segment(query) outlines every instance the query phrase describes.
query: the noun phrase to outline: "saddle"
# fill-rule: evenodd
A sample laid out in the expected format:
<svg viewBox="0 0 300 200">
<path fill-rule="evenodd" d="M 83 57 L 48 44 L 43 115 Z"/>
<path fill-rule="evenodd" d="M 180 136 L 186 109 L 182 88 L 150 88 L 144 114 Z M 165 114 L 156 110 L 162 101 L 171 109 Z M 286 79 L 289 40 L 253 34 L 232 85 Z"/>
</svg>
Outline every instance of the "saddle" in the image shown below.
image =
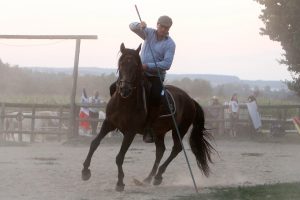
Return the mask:
<svg viewBox="0 0 300 200">
<path fill-rule="evenodd" d="M 171 92 L 167 89 L 163 90 L 165 91 L 162 91 L 161 99 L 160 112 L 159 118 L 168 117 L 169 117 L 175 114 L 176 112 L 176 104 L 173 96 Z M 147 104 L 147 99 L 148 101 L 147 94 L 147 89 L 149 89 L 150 88 L 145 89 L 147 88 L 143 87 L 143 94 L 144 108 L 146 112 L 147 113 L 148 113 Z"/>
<path fill-rule="evenodd" d="M 162 98 L 161 102 L 162 102 L 160 107 L 161 112 L 160 113 L 161 115 L 159 116 L 160 118 L 165 117 L 169 117 L 173 115 L 175 115 L 176 111 L 176 104 L 173 96 L 171 92 L 167 89 L 165 89 L 165 91 L 163 95 L 160 97 Z"/>
</svg>

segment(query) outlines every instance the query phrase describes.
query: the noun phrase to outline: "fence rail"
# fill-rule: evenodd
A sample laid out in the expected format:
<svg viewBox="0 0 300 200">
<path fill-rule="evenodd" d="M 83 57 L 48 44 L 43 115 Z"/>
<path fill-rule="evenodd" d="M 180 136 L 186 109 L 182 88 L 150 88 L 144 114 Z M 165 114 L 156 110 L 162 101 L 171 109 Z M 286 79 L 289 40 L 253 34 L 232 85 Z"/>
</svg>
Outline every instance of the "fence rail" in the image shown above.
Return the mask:
<svg viewBox="0 0 300 200">
<path fill-rule="evenodd" d="M 75 120 L 72 127 L 70 127 L 70 122 L 72 117 L 71 112 L 71 106 L 67 104 L 60 105 L 52 104 L 36 104 L 14 103 L 0 103 L 0 139 L 4 140 L 6 134 L 18 134 L 18 141 L 23 141 L 23 135 L 26 134 L 30 136 L 30 142 L 35 141 L 35 137 L 37 134 L 46 135 L 56 135 L 59 140 L 62 136 L 68 137 L 78 135 L 79 122 L 85 120 L 90 122 L 95 121 L 102 122 L 102 119 L 90 119 L 92 118 L 83 119 L 79 118 L 79 111 L 81 107 L 97 107 L 104 111 L 106 104 L 104 103 L 100 105 L 86 104 L 76 104 L 75 109 Z M 270 125 L 274 123 L 281 123 L 287 133 L 296 132 L 296 131 L 292 123 L 292 117 L 296 116 L 300 116 L 300 105 L 263 105 L 258 107 L 259 112 L 261 115 L 263 131 L 268 132 L 270 129 Z M 207 125 L 212 127 L 215 134 L 224 134 L 228 129 L 228 124 L 230 123 L 230 119 L 228 116 L 228 106 L 219 105 L 221 106 L 208 106 L 204 107 L 207 120 L 206 119 Z M 246 105 L 240 105 L 240 116 L 237 123 L 244 128 L 251 127 L 251 120 L 250 120 Z M 46 122 L 52 122 L 51 126 L 48 125 L 40 126 L 41 120 L 44 124 Z M 14 129 L 10 129 L 9 123 L 13 121 L 15 126 Z M 212 111 L 218 114 L 212 117 Z"/>
<path fill-rule="evenodd" d="M 261 118 L 262 126 L 260 131 L 265 132 L 270 132 L 271 128 L 274 124 L 280 124 L 283 128 L 286 133 L 295 133 L 297 132 L 292 122 L 292 118 L 296 116 L 300 116 L 300 105 L 261 105 L 257 107 Z M 210 124 L 215 134 L 222 134 L 226 133 L 230 129 L 230 125 L 231 121 L 228 110 L 230 106 L 226 105 L 221 105 L 217 106 L 209 106 L 205 107 L 206 119 L 207 117 L 206 123 Z M 236 123 L 240 126 L 242 132 L 249 132 L 248 128 L 249 129 L 253 129 L 253 127 L 246 104 L 242 104 L 238 107 L 240 108 L 239 114 L 239 118 Z M 214 114 L 211 113 L 214 112 Z"/>
<path fill-rule="evenodd" d="M 17 134 L 20 142 L 24 140 L 23 135 L 29 135 L 30 139 L 29 138 L 30 142 L 34 142 L 36 134 L 47 135 L 56 135 L 59 140 L 64 136 L 67 137 L 71 137 L 78 134 L 78 130 L 79 122 L 84 121 L 78 117 L 75 117 L 75 122 L 71 123 L 76 127 L 70 127 L 70 120 L 74 119 L 71 115 L 71 106 L 67 104 L 60 105 L 52 104 L 36 104 L 14 103 L 0 103 L 0 140 L 4 140 L 8 138 L 7 134 Z M 99 105 L 87 104 L 76 104 L 75 109 L 75 115 L 79 116 L 80 107 L 99 107 Z M 89 121 L 96 121 L 101 122 L 104 120 L 98 119 L 91 119 L 89 118 L 84 120 Z M 106 105 L 101 103 L 100 109 L 104 109 Z"/>
</svg>

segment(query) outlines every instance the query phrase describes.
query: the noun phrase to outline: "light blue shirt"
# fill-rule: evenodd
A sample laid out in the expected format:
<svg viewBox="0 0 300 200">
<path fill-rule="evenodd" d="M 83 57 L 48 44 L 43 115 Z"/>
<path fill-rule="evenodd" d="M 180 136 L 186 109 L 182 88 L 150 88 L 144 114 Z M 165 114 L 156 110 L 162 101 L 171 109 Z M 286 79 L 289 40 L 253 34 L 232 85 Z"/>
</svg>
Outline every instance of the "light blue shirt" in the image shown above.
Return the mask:
<svg viewBox="0 0 300 200">
<path fill-rule="evenodd" d="M 163 40 L 158 40 L 156 35 L 156 31 L 155 29 L 146 27 L 144 30 L 141 29 L 138 22 L 134 22 L 129 25 L 130 29 L 134 32 L 144 40 L 144 43 L 141 52 L 141 59 L 142 63 L 147 65 L 148 67 L 154 70 L 157 66 L 160 71 L 161 76 L 162 74 L 162 79 L 164 80 L 166 72 L 166 70 L 169 70 L 173 61 L 176 46 L 175 43 L 170 36 L 166 36 Z M 158 76 L 156 69 L 155 72 L 146 71 L 146 75 L 151 76 Z M 154 56 L 154 60 L 151 52 L 150 47 L 151 47 Z M 156 66 L 155 64 L 156 61 Z"/>
</svg>

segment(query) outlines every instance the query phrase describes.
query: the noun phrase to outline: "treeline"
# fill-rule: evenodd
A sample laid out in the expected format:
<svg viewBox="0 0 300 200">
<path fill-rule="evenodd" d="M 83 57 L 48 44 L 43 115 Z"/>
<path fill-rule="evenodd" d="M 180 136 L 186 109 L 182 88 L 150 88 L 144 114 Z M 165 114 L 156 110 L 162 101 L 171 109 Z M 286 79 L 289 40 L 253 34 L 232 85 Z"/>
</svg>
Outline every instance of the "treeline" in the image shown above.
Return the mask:
<svg viewBox="0 0 300 200">
<path fill-rule="evenodd" d="M 0 101 L 10 102 L 15 101 L 12 97 L 17 97 L 19 98 L 18 102 L 26 101 L 27 102 L 30 97 L 34 97 L 31 103 L 47 103 L 51 102 L 64 103 L 68 103 L 71 93 L 73 79 L 71 75 L 67 75 L 63 73 L 59 74 L 34 72 L 29 69 L 12 66 L 0 60 Z M 226 84 L 220 85 L 213 87 L 207 80 L 184 78 L 180 80 L 166 81 L 166 84 L 171 84 L 179 87 L 195 98 L 207 102 L 212 96 L 216 96 L 223 100 L 228 100 L 233 93 L 238 93 L 239 97 L 246 98 L 255 91 L 259 93 L 259 96 L 268 99 L 286 100 L 293 101 L 299 101 L 299 99 L 294 93 L 283 89 L 279 91 L 272 91 L 268 85 L 264 88 L 252 88 L 246 84 Z M 101 97 L 105 100 L 109 100 L 109 87 L 117 78 L 115 74 L 108 75 L 100 75 L 102 76 L 91 75 L 79 76 L 77 84 L 77 100 L 79 101 L 83 87 L 85 88 L 89 96 L 92 95 L 95 90 L 99 91 Z M 35 98 L 38 96 L 42 96 L 44 98 Z"/>
<path fill-rule="evenodd" d="M 15 95 L 22 96 L 59 95 L 66 96 L 66 99 L 70 97 L 72 88 L 73 78 L 71 75 L 67 75 L 63 73 L 56 73 L 58 74 L 49 73 L 33 72 L 32 70 L 24 68 L 20 68 L 17 66 L 11 66 L 7 63 L 3 63 L 0 59 L 0 92 L 1 96 L 11 96 Z M 116 76 L 113 74 L 109 75 L 95 76 L 90 75 L 82 76 L 78 76 L 77 89 L 77 93 L 80 96 L 82 89 L 86 88 L 89 94 L 92 95 L 93 91 L 98 90 L 100 94 L 103 98 L 108 98 L 109 93 L 108 89 L 111 83 L 116 80 Z"/>
<path fill-rule="evenodd" d="M 251 95 L 255 93 L 258 95 L 258 101 L 263 104 L 278 104 L 295 103 L 299 103 L 300 98 L 294 92 L 283 89 L 279 90 L 271 90 L 271 86 L 266 86 L 263 88 L 255 87 L 251 87 L 247 84 L 242 84 L 230 83 L 219 85 L 213 87 L 208 81 L 204 80 L 197 79 L 183 78 L 184 79 L 174 81 L 167 83 L 170 84 L 175 85 L 183 89 L 190 95 L 195 98 L 199 101 L 204 104 L 208 103 L 211 99 L 212 96 L 216 96 L 220 101 L 222 103 L 226 101 L 228 102 L 233 94 L 237 92 L 239 101 L 243 102 L 247 101 L 247 98 Z"/>
</svg>

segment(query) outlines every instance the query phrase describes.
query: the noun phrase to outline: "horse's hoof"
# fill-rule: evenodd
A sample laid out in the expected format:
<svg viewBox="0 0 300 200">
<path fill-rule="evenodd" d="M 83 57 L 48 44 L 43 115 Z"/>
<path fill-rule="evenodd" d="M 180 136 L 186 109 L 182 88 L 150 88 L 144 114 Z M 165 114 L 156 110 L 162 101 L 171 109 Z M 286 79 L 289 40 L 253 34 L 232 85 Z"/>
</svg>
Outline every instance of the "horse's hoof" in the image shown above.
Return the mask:
<svg viewBox="0 0 300 200">
<path fill-rule="evenodd" d="M 124 184 L 118 185 L 117 183 L 115 190 L 119 192 L 123 192 L 124 190 L 125 185 Z"/>
<path fill-rule="evenodd" d="M 160 178 L 154 178 L 153 185 L 160 185 L 162 182 L 162 177 Z"/>
<path fill-rule="evenodd" d="M 83 169 L 82 172 L 82 180 L 86 181 L 90 179 L 91 175 L 91 173 L 90 169 Z"/>
<path fill-rule="evenodd" d="M 145 184 L 150 184 L 152 180 L 152 177 L 148 177 L 144 179 L 143 182 Z"/>
</svg>

